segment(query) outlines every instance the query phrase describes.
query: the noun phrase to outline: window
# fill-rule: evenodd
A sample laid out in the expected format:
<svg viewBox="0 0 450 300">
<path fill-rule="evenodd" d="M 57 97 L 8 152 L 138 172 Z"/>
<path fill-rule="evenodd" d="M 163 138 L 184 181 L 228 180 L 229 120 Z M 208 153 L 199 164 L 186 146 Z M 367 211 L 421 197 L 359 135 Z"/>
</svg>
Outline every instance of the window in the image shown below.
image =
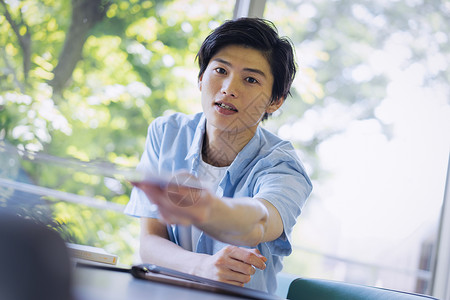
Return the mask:
<svg viewBox="0 0 450 300">
<path fill-rule="evenodd" d="M 282 137 L 294 141 L 314 180 L 314 191 L 301 216 L 293 237 L 296 249 L 285 261 L 285 271 L 307 277 L 318 277 L 430 294 L 437 239 L 438 225 L 444 191 L 450 142 L 450 116 L 448 74 L 449 50 L 445 46 L 448 42 L 449 23 L 444 21 L 450 10 L 448 4 L 417 1 L 288 1 L 268 0 L 264 16 L 276 24 L 281 33 L 290 37 L 296 47 L 299 70 L 294 86 L 294 99 L 289 99 L 281 115 L 268 124 Z"/>
<path fill-rule="evenodd" d="M 113 1 L 106 6 L 96 0 L 84 0 L 87 9 L 75 11 L 86 16 L 85 40 L 70 30 L 73 9 L 69 1 L 10 1 L 0 7 L 0 166 L 0 209 L 14 209 L 26 216 L 46 222 L 64 235 L 68 241 L 103 247 L 110 252 L 119 255 L 123 263 L 131 263 L 137 246 L 138 221 L 116 213 L 128 200 L 130 188 L 108 177 L 82 173 L 56 161 L 54 157 L 74 157 L 82 161 L 99 160 L 126 166 L 136 165 L 143 148 L 147 125 L 156 117 L 175 110 L 190 113 L 201 110 L 196 87 L 198 69 L 194 60 L 201 41 L 215 26 L 235 15 L 263 16 L 275 23 L 281 34 L 290 37 L 296 48 L 299 71 L 293 86 L 293 96 L 264 126 L 294 143 L 313 180 L 314 190 L 294 232 L 294 253 L 285 260 L 285 272 L 301 276 L 326 278 L 424 293 L 431 293 L 436 250 L 450 243 L 445 237 L 449 217 L 447 204 L 439 241 L 438 234 L 449 154 L 450 140 L 449 35 L 450 3 L 443 1 L 351 1 L 299 0 L 236 1 L 236 7 L 228 1 L 203 1 L 185 0 L 163 1 Z M 60 202 L 65 194 L 42 197 L 48 190 L 35 190 L 38 186 L 88 198 L 93 208 L 77 203 Z M 42 151 L 51 156 L 23 157 L 25 151 Z M 7 188 L 11 179 L 23 183 L 24 190 Z M 439 273 L 449 276 L 446 262 Z"/>
<path fill-rule="evenodd" d="M 75 158 L 79 160 L 112 163 L 125 166 L 136 166 L 143 149 L 147 127 L 154 118 L 174 110 L 191 113 L 200 109 L 199 93 L 197 89 L 198 66 L 195 61 L 195 55 L 207 34 L 226 19 L 232 19 L 233 7 L 226 1 L 107 1 L 82 1 L 84 5 L 72 7 L 71 2 L 23 0 L 0 4 L 0 108 L 0 209 L 12 209 L 22 215 L 39 220 L 60 231 L 67 241 L 101 247 L 119 256 L 122 263 L 132 263 L 133 255 L 138 246 L 138 220 L 118 213 L 128 201 L 131 187 L 120 183 L 102 175 L 87 173 L 73 167 L 71 160 L 59 162 L 57 158 Z M 25 151 L 39 151 L 47 155 L 28 158 Z M 71 30 L 72 14 L 85 17 L 73 19 L 74 24 L 80 23 L 75 31 Z M 15 190 L 10 188 L 10 179 L 23 184 Z M 90 206 L 83 206 L 81 196 L 89 199 Z M 52 190 L 60 191 L 51 197 L 44 196 Z M 65 202 L 70 198 L 79 199 L 78 203 Z"/>
</svg>

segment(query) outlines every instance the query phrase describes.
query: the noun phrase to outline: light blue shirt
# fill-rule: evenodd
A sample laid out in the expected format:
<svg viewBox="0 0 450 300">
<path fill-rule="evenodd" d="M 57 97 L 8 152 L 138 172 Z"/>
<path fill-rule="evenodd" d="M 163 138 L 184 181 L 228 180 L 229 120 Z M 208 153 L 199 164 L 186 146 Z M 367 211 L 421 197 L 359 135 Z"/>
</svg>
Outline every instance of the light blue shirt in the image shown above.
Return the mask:
<svg viewBox="0 0 450 300">
<path fill-rule="evenodd" d="M 288 142 L 280 139 L 268 131 L 258 126 L 255 135 L 238 154 L 219 183 L 216 193 L 217 197 L 248 197 L 266 199 L 278 210 L 283 222 L 284 230 L 281 236 L 273 241 L 262 243 L 257 246 L 259 250 L 267 259 L 265 270 L 257 270 L 246 287 L 274 293 L 277 287 L 276 275 L 282 268 L 282 257 L 289 255 L 292 251 L 290 238 L 293 227 L 312 189 L 311 183 L 292 145 Z M 154 120 L 149 127 L 145 150 L 141 158 L 138 168 L 159 174 L 167 175 L 181 170 L 185 170 L 196 176 L 201 158 L 202 143 L 205 132 L 206 119 L 202 113 L 189 116 L 179 113 L 164 117 L 160 117 Z M 126 207 L 125 213 L 133 216 L 140 217 L 158 218 L 158 212 L 156 206 L 152 205 L 143 192 L 135 187 L 131 194 L 130 201 Z M 197 245 L 197 252 L 213 255 L 227 245 L 210 237 L 202 232 Z M 178 225 L 168 225 L 168 231 L 171 241 L 178 244 Z"/>
</svg>

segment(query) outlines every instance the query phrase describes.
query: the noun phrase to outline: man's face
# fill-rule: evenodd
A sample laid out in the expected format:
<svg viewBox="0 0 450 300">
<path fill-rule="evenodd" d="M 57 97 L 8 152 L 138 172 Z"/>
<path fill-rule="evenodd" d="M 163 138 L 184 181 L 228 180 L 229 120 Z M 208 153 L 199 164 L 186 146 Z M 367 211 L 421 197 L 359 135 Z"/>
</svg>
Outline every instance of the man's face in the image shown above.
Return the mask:
<svg viewBox="0 0 450 300">
<path fill-rule="evenodd" d="M 242 46 L 231 45 L 221 49 L 217 54 L 212 57 L 205 71 L 199 79 L 199 85 L 201 92 L 202 105 L 207 121 L 207 130 L 212 129 L 230 133 L 243 133 L 251 138 L 263 116 L 265 112 L 272 113 L 281 105 L 282 101 L 277 101 L 276 104 L 269 105 L 274 79 L 268 61 L 260 51 Z"/>
</svg>

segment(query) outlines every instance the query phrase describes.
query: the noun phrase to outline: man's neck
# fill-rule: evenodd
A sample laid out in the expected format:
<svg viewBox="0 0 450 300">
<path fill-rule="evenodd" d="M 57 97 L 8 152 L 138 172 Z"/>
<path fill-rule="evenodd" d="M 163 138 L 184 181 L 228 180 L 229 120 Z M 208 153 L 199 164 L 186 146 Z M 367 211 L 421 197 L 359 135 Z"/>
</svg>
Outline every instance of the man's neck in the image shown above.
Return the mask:
<svg viewBox="0 0 450 300">
<path fill-rule="evenodd" d="M 254 135 L 257 127 L 249 129 L 244 132 L 224 132 L 214 128 L 208 128 L 208 126 L 203 140 L 202 155 L 203 161 L 211 165 L 219 167 L 230 166 L 240 151 L 244 148 Z"/>
</svg>

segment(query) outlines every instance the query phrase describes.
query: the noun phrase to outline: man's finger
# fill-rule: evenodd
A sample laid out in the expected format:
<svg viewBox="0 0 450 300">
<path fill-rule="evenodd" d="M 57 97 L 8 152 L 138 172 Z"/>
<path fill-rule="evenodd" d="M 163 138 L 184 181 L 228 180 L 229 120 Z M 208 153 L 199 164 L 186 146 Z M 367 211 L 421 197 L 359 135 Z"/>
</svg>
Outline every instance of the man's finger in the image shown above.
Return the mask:
<svg viewBox="0 0 450 300">
<path fill-rule="evenodd" d="M 266 261 L 265 257 L 260 254 L 257 254 L 250 250 L 253 250 L 251 249 L 235 247 L 231 247 L 230 257 L 243 262 L 253 266 L 259 269 L 264 270 L 266 267 L 265 261 Z"/>
<path fill-rule="evenodd" d="M 264 270 L 266 267 L 265 261 L 267 261 L 267 259 L 263 256 L 261 254 L 257 254 L 252 251 L 248 251 L 251 249 L 242 248 L 238 248 L 235 253 L 237 253 L 236 257 L 235 258 L 246 263 L 251 265 L 254 266 L 259 269 Z"/>
<path fill-rule="evenodd" d="M 237 272 L 230 269 L 226 269 L 228 270 L 225 272 L 221 272 L 221 274 L 219 274 L 220 281 L 233 281 L 242 284 L 248 283 L 250 281 L 251 277 L 251 275 L 247 274 L 242 274 L 241 272 Z"/>
<path fill-rule="evenodd" d="M 267 261 L 267 258 L 261 254 L 259 250 L 255 248 L 256 249 L 250 249 L 250 251 L 254 253 L 265 262 Z"/>
<path fill-rule="evenodd" d="M 247 275 L 254 275 L 256 271 L 255 267 L 252 265 L 237 259 L 230 257 L 228 261 L 227 262 L 227 266 L 230 270 L 241 273 Z"/>
</svg>

